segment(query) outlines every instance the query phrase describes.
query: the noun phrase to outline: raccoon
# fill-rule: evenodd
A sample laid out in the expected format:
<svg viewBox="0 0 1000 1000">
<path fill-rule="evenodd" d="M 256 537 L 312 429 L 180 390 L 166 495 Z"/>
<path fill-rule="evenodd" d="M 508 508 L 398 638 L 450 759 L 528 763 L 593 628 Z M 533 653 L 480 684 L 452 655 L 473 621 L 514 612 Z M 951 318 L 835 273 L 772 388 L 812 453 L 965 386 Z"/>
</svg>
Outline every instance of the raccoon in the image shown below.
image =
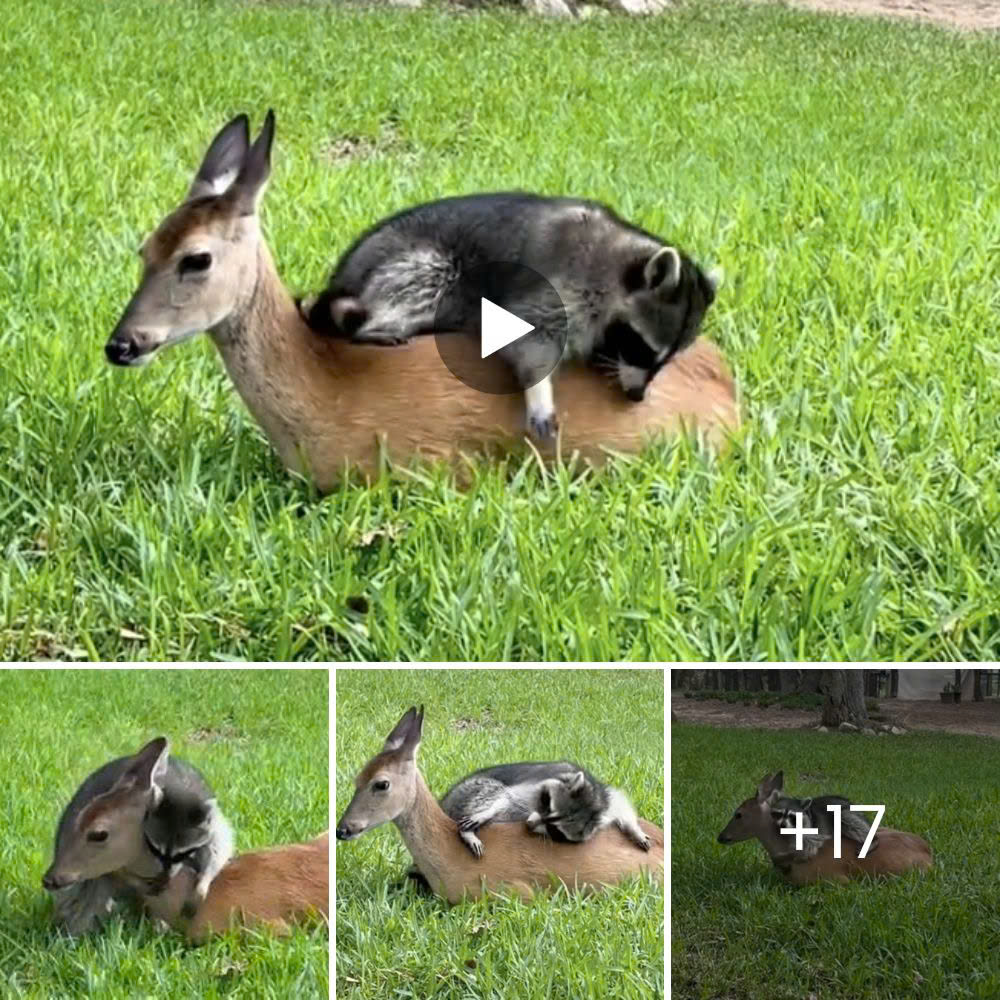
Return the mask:
<svg viewBox="0 0 1000 1000">
<path fill-rule="evenodd" d="M 696 337 L 703 317 L 714 299 L 719 277 L 706 274 L 683 252 L 617 216 L 609 207 L 594 201 L 514 192 L 453 197 L 418 205 L 383 220 L 360 236 L 339 260 L 325 290 L 317 297 L 299 302 L 301 313 L 313 331 L 362 343 L 392 345 L 436 330 L 479 331 L 483 297 L 531 323 L 542 336 L 515 341 L 498 352 L 525 393 L 528 430 L 541 439 L 551 438 L 558 426 L 550 374 L 556 361 L 582 361 L 613 375 L 629 400 L 641 401 L 653 376 Z M 544 277 L 560 298 L 563 308 L 555 310 L 540 281 L 533 288 L 521 269 L 497 267 L 497 262 L 515 263 Z M 560 347 L 563 314 L 568 335 L 565 347 Z"/>
<path fill-rule="evenodd" d="M 233 854 L 234 838 L 232 829 L 218 807 L 214 794 L 198 770 L 188 763 L 173 756 L 162 785 L 163 795 L 158 805 L 148 813 L 143 825 L 143 833 L 147 847 L 160 862 L 167 880 L 184 865 L 196 874 L 191 898 L 182 907 L 182 916 L 192 917 L 207 894 L 210 884 Z"/>
<path fill-rule="evenodd" d="M 849 811 L 850 801 L 842 796 L 830 795 L 804 799 L 787 796 L 778 796 L 771 804 L 771 813 L 780 828 L 792 829 L 796 827 L 795 813 L 805 813 L 801 826 L 819 829 L 819 834 L 807 834 L 803 836 L 803 853 L 807 858 L 815 855 L 826 841 L 834 837 L 834 816 L 826 807 L 832 805 L 841 805 L 841 835 L 863 846 L 871 826 L 861 813 Z M 869 853 L 877 848 L 879 839 L 877 835 L 872 840 Z M 794 838 L 789 837 L 792 851 L 794 849 Z"/>
<path fill-rule="evenodd" d="M 474 855 L 482 857 L 483 846 L 475 831 L 491 822 L 525 822 L 532 832 L 547 835 L 562 842 L 579 842 L 590 838 L 605 826 L 614 823 L 643 850 L 649 850 L 650 840 L 640 828 L 636 812 L 623 793 L 602 783 L 575 763 L 564 762 L 525 762 L 482 769 L 466 777 L 451 788 L 441 800 L 442 810 L 459 824 L 459 836 Z"/>
</svg>

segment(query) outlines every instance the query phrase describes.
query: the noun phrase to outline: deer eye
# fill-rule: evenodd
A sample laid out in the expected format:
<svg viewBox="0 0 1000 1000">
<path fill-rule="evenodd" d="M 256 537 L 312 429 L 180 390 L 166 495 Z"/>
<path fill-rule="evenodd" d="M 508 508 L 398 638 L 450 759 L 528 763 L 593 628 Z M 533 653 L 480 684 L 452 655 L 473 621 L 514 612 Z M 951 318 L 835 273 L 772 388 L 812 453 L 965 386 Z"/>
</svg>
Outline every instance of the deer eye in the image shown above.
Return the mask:
<svg viewBox="0 0 1000 1000">
<path fill-rule="evenodd" d="M 102 843 L 108 839 L 108 831 L 104 830 L 98 830 L 96 831 L 91 831 L 87 833 L 87 839 L 89 842 Z"/>
<path fill-rule="evenodd" d="M 373 783 L 372 788 L 375 791 L 384 791 L 388 790 L 390 783 L 388 780 L 380 780 Z"/>
<path fill-rule="evenodd" d="M 212 261 L 212 255 L 208 252 L 201 252 L 186 255 L 182 257 L 178 265 L 178 272 L 182 277 L 188 274 L 205 272 L 211 265 Z"/>
</svg>

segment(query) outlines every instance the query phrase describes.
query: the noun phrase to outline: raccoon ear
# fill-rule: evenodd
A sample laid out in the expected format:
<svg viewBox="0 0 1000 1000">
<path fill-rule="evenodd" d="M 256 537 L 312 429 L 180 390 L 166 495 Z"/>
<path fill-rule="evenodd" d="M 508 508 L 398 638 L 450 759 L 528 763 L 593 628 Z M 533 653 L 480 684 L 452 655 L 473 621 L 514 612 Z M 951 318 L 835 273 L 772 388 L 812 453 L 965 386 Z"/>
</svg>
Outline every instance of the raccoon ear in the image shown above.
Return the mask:
<svg viewBox="0 0 1000 1000">
<path fill-rule="evenodd" d="M 571 794 L 575 794 L 582 790 L 585 784 L 585 776 L 583 772 L 579 770 L 572 778 L 568 787 Z"/>
<path fill-rule="evenodd" d="M 674 247 L 666 246 L 660 249 L 650 257 L 644 268 L 643 274 L 646 286 L 649 290 L 658 289 L 670 291 L 677 287 L 680 281 L 682 265 L 680 255 Z"/>
<path fill-rule="evenodd" d="M 368 318 L 368 311 L 359 300 L 353 297 L 341 297 L 331 301 L 329 305 L 330 315 L 335 328 L 343 335 L 350 336 L 360 328 Z"/>
<path fill-rule="evenodd" d="M 705 276 L 707 282 L 710 287 L 713 294 L 716 294 L 725 282 L 725 270 L 720 266 L 716 266 L 709 271 Z"/>
</svg>

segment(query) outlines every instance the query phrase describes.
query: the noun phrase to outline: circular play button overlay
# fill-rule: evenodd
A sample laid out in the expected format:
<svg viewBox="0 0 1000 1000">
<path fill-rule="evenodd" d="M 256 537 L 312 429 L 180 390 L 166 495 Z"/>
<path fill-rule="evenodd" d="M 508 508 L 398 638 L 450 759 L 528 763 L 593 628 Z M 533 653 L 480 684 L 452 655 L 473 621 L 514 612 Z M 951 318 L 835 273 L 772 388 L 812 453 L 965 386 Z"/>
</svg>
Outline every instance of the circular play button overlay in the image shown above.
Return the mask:
<svg viewBox="0 0 1000 1000">
<path fill-rule="evenodd" d="M 465 269 L 443 297 L 435 317 L 435 341 L 441 359 L 456 378 L 477 391 L 494 394 L 513 394 L 533 386 L 552 372 L 564 354 L 568 333 L 565 307 L 552 285 L 538 272 L 515 262 L 496 261 Z"/>
</svg>

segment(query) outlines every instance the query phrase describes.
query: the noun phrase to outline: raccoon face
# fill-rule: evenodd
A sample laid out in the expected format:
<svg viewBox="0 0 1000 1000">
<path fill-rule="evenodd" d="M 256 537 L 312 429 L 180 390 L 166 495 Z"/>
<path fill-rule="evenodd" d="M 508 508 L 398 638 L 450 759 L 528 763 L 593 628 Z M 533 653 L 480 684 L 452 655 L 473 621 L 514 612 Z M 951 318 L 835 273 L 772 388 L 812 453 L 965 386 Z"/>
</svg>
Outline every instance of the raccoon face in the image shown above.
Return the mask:
<svg viewBox="0 0 1000 1000">
<path fill-rule="evenodd" d="M 588 789 L 583 772 L 574 775 L 545 782 L 541 790 L 539 811 L 545 820 L 549 836 L 558 841 L 581 842 L 591 835 L 600 819 L 600 809 L 596 808 Z"/>
<path fill-rule="evenodd" d="M 695 263 L 673 247 L 663 247 L 646 260 L 636 262 L 622 275 L 625 294 L 622 310 L 604 331 L 603 353 L 617 364 L 617 376 L 622 389 L 631 400 L 640 401 L 653 377 L 674 355 L 691 344 L 697 335 L 705 313 L 714 300 L 719 278 L 714 275 L 705 275 Z"/>
<path fill-rule="evenodd" d="M 176 801 L 165 798 L 158 808 L 148 813 L 143 828 L 147 845 L 166 870 L 176 864 L 187 862 L 193 865 L 192 855 L 211 841 L 212 833 L 213 803 L 201 800 Z"/>
</svg>

